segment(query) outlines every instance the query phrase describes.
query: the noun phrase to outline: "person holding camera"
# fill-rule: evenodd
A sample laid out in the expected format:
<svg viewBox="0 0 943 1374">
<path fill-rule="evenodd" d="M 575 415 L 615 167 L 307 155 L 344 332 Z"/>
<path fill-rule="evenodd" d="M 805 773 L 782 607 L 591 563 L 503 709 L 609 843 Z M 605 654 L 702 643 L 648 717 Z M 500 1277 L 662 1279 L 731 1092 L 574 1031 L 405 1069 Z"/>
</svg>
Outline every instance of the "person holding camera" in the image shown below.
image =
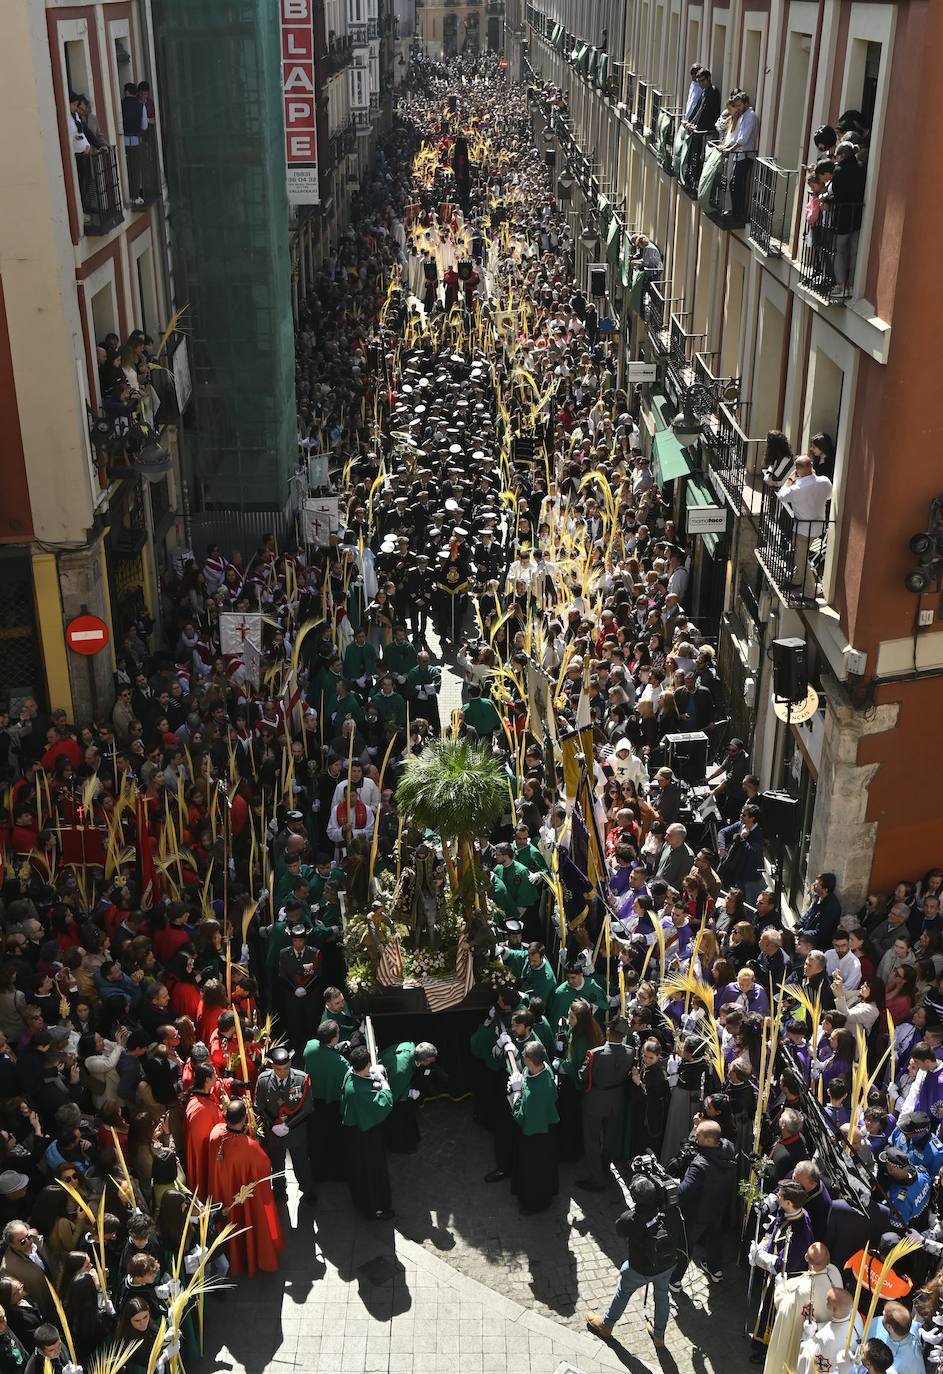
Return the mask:
<svg viewBox="0 0 943 1374">
<path fill-rule="evenodd" d="M 666 1188 L 656 1179 L 639 1172 L 629 1184 L 630 1207 L 616 1220 L 616 1230 L 627 1242 L 628 1256 L 620 1269 L 619 1283 L 605 1312 L 601 1315 L 594 1311 L 587 1314 L 587 1328 L 606 1341 L 638 1288 L 652 1286 L 654 1294 L 654 1318 L 646 1321 L 653 1344 L 663 1349 L 669 1310 L 669 1282 L 682 1248 L 683 1228 L 680 1212 L 670 1201 Z M 649 1166 L 643 1157 L 634 1164 Z M 654 1159 L 650 1157 L 652 1169 L 657 1169 Z"/>
</svg>

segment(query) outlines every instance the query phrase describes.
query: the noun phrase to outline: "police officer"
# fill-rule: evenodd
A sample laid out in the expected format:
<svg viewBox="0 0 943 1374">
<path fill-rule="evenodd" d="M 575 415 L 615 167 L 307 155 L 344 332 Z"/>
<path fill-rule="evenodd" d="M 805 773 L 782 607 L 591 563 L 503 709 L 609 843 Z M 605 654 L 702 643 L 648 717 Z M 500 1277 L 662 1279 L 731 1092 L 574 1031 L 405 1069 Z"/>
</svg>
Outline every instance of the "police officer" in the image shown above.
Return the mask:
<svg viewBox="0 0 943 1374">
<path fill-rule="evenodd" d="M 636 1059 L 634 1048 L 625 1042 L 630 1029 L 625 1018 L 617 1016 L 608 1023 L 605 1044 L 590 1050 L 578 1072 L 579 1082 L 583 1089 L 582 1118 L 584 1148 L 587 1164 L 587 1177 L 576 1180 L 578 1187 L 592 1191 L 602 1191 L 610 1180 L 609 1164 L 625 1155 L 623 1144 L 627 1083 Z"/>
<path fill-rule="evenodd" d="M 885 1189 L 887 1200 L 892 1212 L 906 1226 L 920 1230 L 925 1223 L 930 1200 L 931 1184 L 927 1170 L 919 1164 L 912 1163 L 905 1151 L 897 1147 L 889 1146 L 879 1154 L 879 1181 Z"/>
<path fill-rule="evenodd" d="M 287 1155 L 291 1160 L 292 1168 L 301 1193 L 301 1203 L 314 1206 L 316 1200 L 308 1148 L 308 1135 L 305 1123 L 312 1113 L 313 1102 L 309 1077 L 305 1070 L 292 1068 L 289 1050 L 280 1046 L 272 1051 L 268 1067 L 260 1073 L 255 1090 L 255 1111 L 264 1128 L 264 1144 L 275 1174 L 285 1169 Z M 286 1184 L 283 1176 L 273 1182 L 273 1192 L 276 1197 L 286 1195 Z"/>
</svg>

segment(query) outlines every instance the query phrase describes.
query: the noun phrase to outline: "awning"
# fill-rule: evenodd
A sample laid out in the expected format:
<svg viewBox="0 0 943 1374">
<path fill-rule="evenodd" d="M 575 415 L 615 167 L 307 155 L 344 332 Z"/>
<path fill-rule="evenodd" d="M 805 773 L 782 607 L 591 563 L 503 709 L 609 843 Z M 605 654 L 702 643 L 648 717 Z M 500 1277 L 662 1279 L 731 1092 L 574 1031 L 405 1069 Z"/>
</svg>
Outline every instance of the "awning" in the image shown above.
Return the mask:
<svg viewBox="0 0 943 1374">
<path fill-rule="evenodd" d="M 605 89 L 608 83 L 609 59 L 608 54 L 604 53 L 599 56 L 597 71 L 597 83 L 599 87 Z"/>
<path fill-rule="evenodd" d="M 613 216 L 608 228 L 606 250 L 607 261 L 614 267 L 619 263 L 621 243 L 621 228 L 618 219 Z"/>
<path fill-rule="evenodd" d="M 659 485 L 690 474 L 690 467 L 685 449 L 673 433 L 668 429 L 657 431 L 654 437 L 655 475 Z"/>
</svg>

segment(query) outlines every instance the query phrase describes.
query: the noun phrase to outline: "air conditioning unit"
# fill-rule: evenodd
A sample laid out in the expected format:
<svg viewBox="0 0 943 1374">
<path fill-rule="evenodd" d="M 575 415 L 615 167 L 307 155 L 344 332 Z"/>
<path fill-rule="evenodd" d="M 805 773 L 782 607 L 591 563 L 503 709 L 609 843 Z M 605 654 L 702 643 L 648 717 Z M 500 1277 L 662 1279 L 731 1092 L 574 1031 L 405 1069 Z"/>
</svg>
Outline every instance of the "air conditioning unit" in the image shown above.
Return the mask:
<svg viewBox="0 0 943 1374">
<path fill-rule="evenodd" d="M 745 679 L 743 689 L 743 696 L 745 704 L 752 710 L 756 704 L 756 679 L 751 676 Z"/>
<path fill-rule="evenodd" d="M 751 672 L 756 673 L 760 667 L 760 646 L 758 641 L 755 637 L 751 636 L 747 643 L 747 653 L 746 660 L 747 666 Z"/>
</svg>

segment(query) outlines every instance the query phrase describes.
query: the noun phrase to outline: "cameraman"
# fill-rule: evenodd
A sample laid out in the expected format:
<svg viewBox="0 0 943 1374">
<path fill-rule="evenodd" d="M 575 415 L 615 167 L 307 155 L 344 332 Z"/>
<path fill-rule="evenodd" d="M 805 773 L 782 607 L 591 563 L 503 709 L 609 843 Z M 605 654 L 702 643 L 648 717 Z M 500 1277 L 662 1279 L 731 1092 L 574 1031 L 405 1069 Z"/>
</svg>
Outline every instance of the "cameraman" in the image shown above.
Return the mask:
<svg viewBox="0 0 943 1374">
<path fill-rule="evenodd" d="M 645 1319 L 650 1336 L 655 1347 L 663 1348 L 669 1310 L 669 1283 L 682 1246 L 683 1227 L 678 1208 L 670 1203 L 666 1190 L 657 1180 L 640 1172 L 628 1185 L 632 1206 L 616 1220 L 616 1230 L 627 1241 L 628 1257 L 621 1267 L 619 1283 L 604 1314 L 587 1313 L 587 1327 L 602 1339 L 609 1339 L 614 1325 L 622 1315 L 633 1294 L 640 1288 L 652 1285 L 654 1293 L 654 1320 Z M 653 1170 L 658 1167 L 652 1158 Z"/>
</svg>

